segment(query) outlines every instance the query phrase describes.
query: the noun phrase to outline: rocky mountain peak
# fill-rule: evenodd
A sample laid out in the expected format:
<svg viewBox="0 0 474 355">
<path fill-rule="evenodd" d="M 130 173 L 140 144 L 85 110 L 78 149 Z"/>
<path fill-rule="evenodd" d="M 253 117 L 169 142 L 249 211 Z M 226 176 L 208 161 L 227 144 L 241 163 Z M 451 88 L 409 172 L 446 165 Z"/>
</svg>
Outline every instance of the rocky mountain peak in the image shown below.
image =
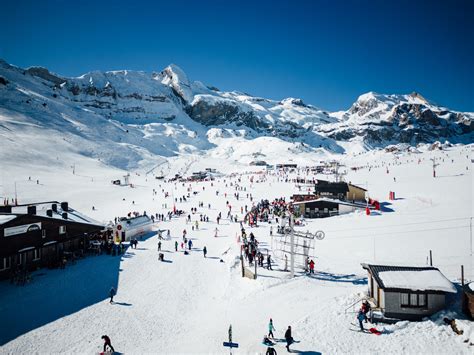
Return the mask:
<svg viewBox="0 0 474 355">
<path fill-rule="evenodd" d="M 161 83 L 170 87 L 187 103 L 192 102 L 194 96 L 192 91 L 191 84 L 187 76 L 181 68 L 174 64 L 170 64 L 169 66 L 165 68 L 162 72 L 162 78 Z"/>
</svg>

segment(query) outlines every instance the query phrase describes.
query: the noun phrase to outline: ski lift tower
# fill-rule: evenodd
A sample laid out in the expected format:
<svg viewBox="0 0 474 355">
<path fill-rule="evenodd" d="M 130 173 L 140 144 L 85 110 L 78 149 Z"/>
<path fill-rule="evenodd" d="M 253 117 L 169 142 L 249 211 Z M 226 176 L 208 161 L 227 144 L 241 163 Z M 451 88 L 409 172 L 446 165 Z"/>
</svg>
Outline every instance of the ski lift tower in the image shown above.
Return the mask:
<svg viewBox="0 0 474 355">
<path fill-rule="evenodd" d="M 294 274 L 296 258 L 298 256 L 302 257 L 300 264 L 305 270 L 307 266 L 306 261 L 310 254 L 314 255 L 314 240 L 323 240 L 325 236 L 324 231 L 318 231 L 314 233 L 295 231 L 294 228 L 293 215 L 290 215 L 289 219 L 282 224 L 283 236 L 278 238 L 275 242 L 276 248 L 280 253 L 284 255 L 288 253 L 290 254 L 290 277 L 293 278 Z"/>
<path fill-rule="evenodd" d="M 124 185 L 128 186 L 130 182 L 130 173 L 126 173 L 128 174 L 124 175 Z"/>
<path fill-rule="evenodd" d="M 345 166 L 338 161 L 335 160 L 330 162 L 331 166 L 331 170 L 333 175 L 334 175 L 335 182 L 339 182 L 343 181 L 343 177 L 348 173 L 345 171 L 340 172 L 339 169 Z"/>
</svg>

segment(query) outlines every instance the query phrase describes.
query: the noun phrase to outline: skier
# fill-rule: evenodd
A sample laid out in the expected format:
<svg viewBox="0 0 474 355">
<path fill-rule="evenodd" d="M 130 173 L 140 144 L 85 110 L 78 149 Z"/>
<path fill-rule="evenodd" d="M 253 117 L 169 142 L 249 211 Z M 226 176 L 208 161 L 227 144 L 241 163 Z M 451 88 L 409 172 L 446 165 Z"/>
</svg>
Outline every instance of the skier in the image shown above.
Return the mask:
<svg viewBox="0 0 474 355">
<path fill-rule="evenodd" d="M 190 251 L 192 247 L 192 241 L 191 238 L 188 242 L 188 247 Z"/>
<path fill-rule="evenodd" d="M 205 259 L 207 254 L 207 250 L 206 246 L 204 246 L 203 251 L 203 252 Z"/>
<path fill-rule="evenodd" d="M 360 309 L 358 313 L 357 318 L 359 322 L 361 332 L 362 331 L 364 331 L 363 323 L 362 322 L 364 321 L 365 317 L 365 315 L 362 309 L 362 308 Z"/>
<path fill-rule="evenodd" d="M 268 326 L 269 330 L 268 337 L 274 338 L 273 330 L 277 330 L 274 327 L 272 319 L 270 318 L 269 324 Z"/>
<path fill-rule="evenodd" d="M 161 251 L 161 245 L 162 245 L 160 240 L 158 243 L 158 251 Z"/>
<path fill-rule="evenodd" d="M 277 354 L 276 350 L 272 347 L 268 347 L 266 353 L 266 355 L 277 355 Z"/>
<path fill-rule="evenodd" d="M 218 235 L 218 229 L 216 226 L 215 230 L 215 234 L 214 237 L 217 237 Z"/>
<path fill-rule="evenodd" d="M 368 321 L 367 314 L 370 312 L 371 308 L 371 307 L 368 301 L 366 300 L 365 300 L 362 305 L 362 307 L 361 309 L 364 314 L 365 323 L 369 322 Z"/>
<path fill-rule="evenodd" d="M 104 340 L 103 352 L 105 353 L 107 349 L 106 350 L 107 346 L 108 346 L 112 352 L 116 352 L 115 351 L 112 345 L 111 346 L 111 341 L 109 337 L 106 335 L 104 335 L 100 338 Z"/>
<path fill-rule="evenodd" d="M 109 290 L 110 302 L 108 303 L 113 303 L 113 298 L 116 294 L 116 289 L 115 291 L 114 287 L 111 287 L 110 292 Z"/>
<path fill-rule="evenodd" d="M 293 340 L 291 332 L 291 326 L 288 326 L 288 328 L 285 333 L 285 339 L 287 344 L 286 347 L 287 351 L 290 352 L 289 346 L 293 343 L 294 340 Z"/>
<path fill-rule="evenodd" d="M 178 243 L 179 242 L 175 241 L 175 250 L 177 253 L 178 249 Z"/>
<path fill-rule="evenodd" d="M 309 272 L 310 274 L 314 274 L 314 266 L 315 264 L 313 260 L 311 259 L 309 263 Z"/>
</svg>

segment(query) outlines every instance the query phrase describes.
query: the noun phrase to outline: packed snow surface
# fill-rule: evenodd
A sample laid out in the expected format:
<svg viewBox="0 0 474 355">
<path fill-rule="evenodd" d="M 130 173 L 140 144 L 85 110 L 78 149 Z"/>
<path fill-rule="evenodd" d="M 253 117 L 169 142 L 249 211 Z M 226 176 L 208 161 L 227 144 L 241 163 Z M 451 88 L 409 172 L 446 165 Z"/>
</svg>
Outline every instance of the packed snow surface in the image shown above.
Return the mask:
<svg viewBox="0 0 474 355">
<path fill-rule="evenodd" d="M 456 293 L 456 289 L 452 283 L 437 270 L 422 270 L 418 271 L 383 271 L 378 274 L 386 288 L 398 288 L 419 291 L 442 291 L 452 293 Z"/>
<path fill-rule="evenodd" d="M 128 249 L 123 256 L 89 256 L 62 270 L 41 269 L 33 273 L 31 282 L 22 287 L 0 281 L 0 324 L 4 325 L 0 334 L 0 353 L 97 353 L 101 351 L 101 336 L 106 333 L 119 353 L 228 353 L 221 343 L 228 340 L 228 327 L 232 325 L 234 341 L 240 345 L 233 353 L 263 354 L 267 350 L 261 343 L 271 317 L 274 321 L 276 338 L 280 340 L 289 324 L 298 343 L 292 345 L 293 351 L 307 354 L 368 353 L 372 354 L 429 353 L 472 354 L 473 326 L 460 312 L 459 297 L 448 297 L 448 309 L 420 322 L 399 322 L 393 325 L 372 324 L 384 334 L 376 336 L 355 331 L 356 313 L 367 290 L 367 276 L 360 263 L 426 266 L 431 249 L 435 266 L 451 281 L 460 284 L 460 266 L 464 264 L 466 281 L 474 280 L 470 224 L 472 213 L 472 179 L 471 146 L 459 146 L 433 151 L 421 147 L 418 153 L 406 151 L 391 153 L 380 151 L 334 157 L 294 150 L 293 144 L 280 145 L 271 137 L 240 142 L 240 137 L 230 138 L 217 149 L 204 154 L 188 154 L 130 171 L 130 186 L 115 186 L 110 181 L 123 178 L 127 171 L 111 167 L 94 158 L 76 154 L 58 137 L 55 145 L 40 141 L 41 149 L 33 158 L 24 154 L 20 146 L 10 152 L 0 172 L 2 197 L 13 198 L 17 192 L 19 203 L 56 200 L 67 201 L 74 209 L 104 223 L 131 212 L 166 213 L 175 206 L 191 215 L 192 225 L 179 216 L 156 224 L 155 229 L 170 230 L 171 239 L 161 241 L 165 262 L 158 261 L 157 234 L 150 234 L 140 240 L 137 249 Z M 303 232 L 323 230 L 326 236 L 311 253 L 316 265 L 314 275 L 307 275 L 299 267 L 291 280 L 278 250 L 273 250 L 276 234 L 276 220 L 251 228 L 244 224 L 247 233 L 254 233 L 262 249 L 273 257 L 273 271 L 259 267 L 257 280 L 241 278 L 239 233 L 240 225 L 227 219 L 228 203 L 240 222 L 244 216 L 240 208 L 250 207 L 262 199 L 288 198 L 295 193 L 306 193 L 308 186 L 291 180 L 300 177 L 327 179 L 332 177 L 303 170 L 285 173 L 248 166 L 254 155 L 264 154 L 270 164 L 294 162 L 301 166 L 318 164 L 321 159 L 336 158 L 346 165 L 345 180 L 368 190 L 370 197 L 380 201 L 382 211 L 374 211 L 368 216 L 359 212 L 323 219 L 305 220 L 297 229 Z M 180 183 L 154 179 L 163 174 L 168 179 L 178 173 L 186 175 L 211 167 L 224 175 L 213 181 Z M 190 255 L 185 255 L 180 245 L 175 252 L 175 242 L 181 243 L 184 228 L 194 243 Z M 454 318 L 463 335 L 457 335 L 443 321 L 443 317 Z M 112 285 L 117 291 L 114 304 L 109 304 L 108 293 Z M 431 158 L 438 162 L 437 177 L 433 179 Z M 275 346 L 279 353 L 286 353 L 281 342 Z M 200 214 L 209 216 L 210 222 L 200 222 Z M 396 200 L 388 200 L 390 190 L 396 193 Z M 205 245 L 209 251 L 206 259 L 201 251 Z M 179 198 L 189 193 L 190 197 L 180 203 Z M 216 218 L 220 211 L 223 218 L 218 225 Z M 17 131 L 28 137 L 28 129 Z M 200 229 L 191 230 L 197 220 Z"/>
</svg>

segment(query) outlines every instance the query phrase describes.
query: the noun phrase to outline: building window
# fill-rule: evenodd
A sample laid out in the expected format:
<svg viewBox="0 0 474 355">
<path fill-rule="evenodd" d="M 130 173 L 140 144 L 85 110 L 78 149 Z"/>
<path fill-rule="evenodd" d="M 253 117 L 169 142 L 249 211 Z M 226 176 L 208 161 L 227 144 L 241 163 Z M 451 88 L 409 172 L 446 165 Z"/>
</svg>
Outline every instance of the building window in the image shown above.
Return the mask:
<svg viewBox="0 0 474 355">
<path fill-rule="evenodd" d="M 59 234 L 66 234 L 66 226 L 60 226 L 59 229 Z"/>
<path fill-rule="evenodd" d="M 10 257 L 0 258 L 0 270 L 5 270 L 10 269 L 11 265 L 11 261 Z"/>
<path fill-rule="evenodd" d="M 400 293 L 400 303 L 402 307 L 424 308 L 427 308 L 427 294 L 423 293 L 414 293 L 410 292 L 408 293 Z"/>
<path fill-rule="evenodd" d="M 34 249 L 33 257 L 33 261 L 40 260 L 41 258 L 41 250 L 39 249 Z"/>
<path fill-rule="evenodd" d="M 44 228 L 42 231 L 42 238 L 46 238 L 46 231 Z"/>
<path fill-rule="evenodd" d="M 17 255 L 17 265 L 21 265 L 22 263 L 23 255 L 24 254 L 20 253 L 18 254 Z"/>
</svg>

